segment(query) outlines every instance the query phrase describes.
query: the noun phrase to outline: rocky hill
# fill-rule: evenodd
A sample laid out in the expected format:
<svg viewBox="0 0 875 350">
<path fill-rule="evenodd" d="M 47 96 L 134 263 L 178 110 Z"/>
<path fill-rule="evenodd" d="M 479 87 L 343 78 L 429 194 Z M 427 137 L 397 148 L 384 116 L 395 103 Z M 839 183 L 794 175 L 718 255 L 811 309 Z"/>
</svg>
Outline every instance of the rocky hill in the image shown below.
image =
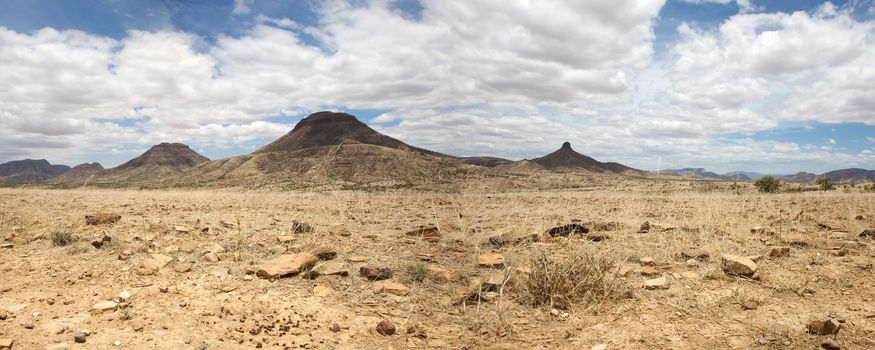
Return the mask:
<svg viewBox="0 0 875 350">
<path fill-rule="evenodd" d="M 303 119 L 287 134 L 251 154 L 208 162 L 193 169 L 184 175 L 182 181 L 186 183 L 212 183 L 225 185 L 259 187 L 265 185 L 286 184 L 292 186 L 337 183 L 419 183 L 437 181 L 453 176 L 454 169 L 465 165 L 456 158 L 412 146 L 377 132 L 347 113 L 317 112 Z"/>
<path fill-rule="evenodd" d="M 610 162 L 604 163 L 579 153 L 573 150 L 569 142 L 564 142 L 560 149 L 542 157 L 532 159 L 531 162 L 535 163 L 548 170 L 555 171 L 567 171 L 584 170 L 599 173 L 625 173 L 630 172 L 639 173 L 640 171 L 615 162 Z"/>
<path fill-rule="evenodd" d="M 24 159 L 0 164 L 0 183 L 13 184 L 35 183 L 45 181 L 56 177 L 70 170 L 70 167 L 65 165 L 53 165 L 44 159 Z"/>
</svg>

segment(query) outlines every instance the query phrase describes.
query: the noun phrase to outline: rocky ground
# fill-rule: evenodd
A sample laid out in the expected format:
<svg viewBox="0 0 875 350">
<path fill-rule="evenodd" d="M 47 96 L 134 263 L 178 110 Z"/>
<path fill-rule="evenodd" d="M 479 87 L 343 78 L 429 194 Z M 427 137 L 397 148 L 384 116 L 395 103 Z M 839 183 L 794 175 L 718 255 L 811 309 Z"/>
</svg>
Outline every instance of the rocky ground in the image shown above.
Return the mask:
<svg viewBox="0 0 875 350">
<path fill-rule="evenodd" d="M 669 190 L 611 190 L 465 194 L 398 192 L 251 193 L 228 191 L 140 191 L 1 189 L 0 198 L 0 349 L 41 349 L 460 348 L 688 349 L 701 348 L 767 349 L 875 349 L 875 278 L 874 273 L 875 195 L 837 191 L 768 195 L 725 191 Z"/>
</svg>

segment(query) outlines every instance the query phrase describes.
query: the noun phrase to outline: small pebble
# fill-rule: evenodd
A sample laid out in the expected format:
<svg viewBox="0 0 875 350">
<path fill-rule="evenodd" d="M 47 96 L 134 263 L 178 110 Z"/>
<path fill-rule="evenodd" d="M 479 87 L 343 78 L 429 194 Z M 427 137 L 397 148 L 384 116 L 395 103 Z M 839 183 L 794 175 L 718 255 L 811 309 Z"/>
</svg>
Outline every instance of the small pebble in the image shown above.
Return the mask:
<svg viewBox="0 0 875 350">
<path fill-rule="evenodd" d="M 76 343 L 85 343 L 86 341 L 87 336 L 82 332 L 75 332 L 73 336 Z"/>
</svg>

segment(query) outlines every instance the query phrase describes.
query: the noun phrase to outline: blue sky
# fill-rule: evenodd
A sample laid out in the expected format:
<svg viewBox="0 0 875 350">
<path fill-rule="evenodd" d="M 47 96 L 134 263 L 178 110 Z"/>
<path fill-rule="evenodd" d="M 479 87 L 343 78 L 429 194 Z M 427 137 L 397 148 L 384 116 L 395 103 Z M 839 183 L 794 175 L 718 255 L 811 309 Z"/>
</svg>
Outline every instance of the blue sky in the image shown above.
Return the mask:
<svg viewBox="0 0 875 350">
<path fill-rule="evenodd" d="M 283 134 L 308 113 L 324 109 L 348 111 L 380 131 L 415 145 L 455 155 L 493 155 L 516 159 L 537 157 L 570 140 L 577 150 L 604 161 L 617 161 L 646 170 L 662 167 L 703 167 L 716 171 L 747 170 L 772 173 L 819 172 L 848 167 L 875 168 L 875 64 L 874 1 L 625 0 L 603 5 L 559 0 L 527 4 L 515 1 L 360 0 L 96 1 L 1 0 L 0 7 L 0 99 L 0 121 L 9 126 L 0 135 L 0 162 L 27 157 L 69 164 L 97 161 L 114 167 L 160 141 L 185 142 L 212 159 L 245 154 Z"/>
</svg>

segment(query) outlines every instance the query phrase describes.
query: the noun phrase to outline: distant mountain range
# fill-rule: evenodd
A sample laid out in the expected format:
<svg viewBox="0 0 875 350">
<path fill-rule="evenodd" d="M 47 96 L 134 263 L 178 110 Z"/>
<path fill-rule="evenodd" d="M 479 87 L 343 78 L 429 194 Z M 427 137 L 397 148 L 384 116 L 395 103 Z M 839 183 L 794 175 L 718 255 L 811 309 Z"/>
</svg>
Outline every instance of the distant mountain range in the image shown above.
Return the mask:
<svg viewBox="0 0 875 350">
<path fill-rule="evenodd" d="M 55 186 L 126 186 L 137 184 L 168 186 L 261 186 L 272 183 L 297 185 L 386 182 L 395 184 L 428 183 L 448 183 L 457 176 L 465 176 L 471 171 L 520 172 L 581 172 L 643 175 L 647 173 L 615 162 L 601 162 L 574 150 L 569 142 L 564 142 L 558 150 L 538 158 L 516 161 L 489 156 L 471 157 L 456 157 L 413 146 L 378 132 L 347 113 L 317 112 L 303 119 L 288 133 L 251 154 L 211 161 L 182 143 L 162 143 L 154 146 L 141 155 L 115 168 L 105 169 L 98 163 L 80 164 L 73 168 L 65 165 L 53 165 L 43 159 L 27 159 L 0 164 L 0 183 L 9 184 L 43 183 Z M 785 182 L 812 182 L 819 176 L 827 176 L 835 182 L 875 180 L 875 171 L 855 168 L 832 171 L 819 175 L 803 172 L 792 175 L 777 175 Z M 719 174 L 700 168 L 658 170 L 660 175 L 741 181 L 755 180 L 767 175 L 761 173 L 738 171 Z"/>
<path fill-rule="evenodd" d="M 875 180 L 875 170 L 869 170 L 857 168 L 852 168 L 836 170 L 821 174 L 817 174 L 806 172 L 800 172 L 790 175 L 773 175 L 742 171 L 736 171 L 720 174 L 708 171 L 702 168 L 684 168 L 680 169 L 666 169 L 656 172 L 661 175 L 676 176 L 683 176 L 710 179 L 744 181 L 756 180 L 765 176 L 773 176 L 785 182 L 796 183 L 810 183 L 823 176 L 829 178 L 831 181 L 839 183 L 852 182 L 862 182 Z"/>
</svg>

